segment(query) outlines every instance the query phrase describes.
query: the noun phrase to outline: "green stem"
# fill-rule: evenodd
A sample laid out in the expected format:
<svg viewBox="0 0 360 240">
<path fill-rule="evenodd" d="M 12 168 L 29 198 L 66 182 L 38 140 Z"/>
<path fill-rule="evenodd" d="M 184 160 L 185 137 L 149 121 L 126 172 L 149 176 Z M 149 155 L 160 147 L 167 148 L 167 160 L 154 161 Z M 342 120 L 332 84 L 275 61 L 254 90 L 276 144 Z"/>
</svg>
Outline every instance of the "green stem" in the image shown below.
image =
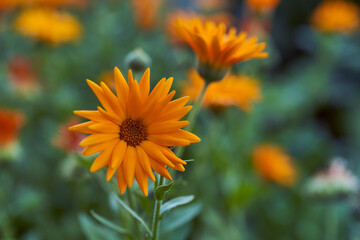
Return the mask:
<svg viewBox="0 0 360 240">
<path fill-rule="evenodd" d="M 133 195 L 129 187 L 126 192 L 129 204 L 129 206 L 132 210 L 136 211 L 133 198 Z M 134 221 L 135 223 L 135 233 L 136 239 L 141 239 L 140 236 L 141 238 L 140 227 L 138 221 Z"/>
<path fill-rule="evenodd" d="M 188 116 L 187 121 L 189 121 L 189 125 L 187 125 L 184 129 L 184 130 L 192 132 L 193 128 L 194 128 L 197 117 L 207 88 L 207 86 L 205 83 L 201 90 L 197 97 L 197 98 L 193 106 L 193 108 Z M 179 146 L 181 147 L 177 147 L 175 151 L 175 155 L 180 158 L 181 158 L 185 148 L 183 147 L 185 146 Z"/>
<path fill-rule="evenodd" d="M 161 207 L 163 201 L 161 200 L 155 200 L 155 205 L 153 217 L 152 226 L 153 240 L 158 240 L 159 238 L 160 217 L 160 213 Z M 162 175 L 161 177 L 160 175 L 159 182 L 158 186 L 162 186 L 164 183 L 165 179 Z M 155 184 L 154 190 L 156 189 L 156 185 Z"/>
<path fill-rule="evenodd" d="M 338 219 L 337 208 L 336 204 L 331 204 L 330 202 L 327 206 L 326 204 L 324 215 L 325 219 L 325 240 L 334 240 L 338 239 Z"/>
</svg>

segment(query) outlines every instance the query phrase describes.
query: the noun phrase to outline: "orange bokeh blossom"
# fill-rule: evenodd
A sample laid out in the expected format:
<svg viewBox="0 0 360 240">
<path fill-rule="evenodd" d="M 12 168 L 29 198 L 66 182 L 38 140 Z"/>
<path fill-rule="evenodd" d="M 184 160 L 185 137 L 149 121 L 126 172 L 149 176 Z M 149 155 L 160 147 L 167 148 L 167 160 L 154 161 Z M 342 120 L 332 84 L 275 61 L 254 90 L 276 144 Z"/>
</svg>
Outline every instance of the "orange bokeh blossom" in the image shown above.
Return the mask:
<svg viewBox="0 0 360 240">
<path fill-rule="evenodd" d="M 200 19 L 196 18 L 188 21 L 179 19 L 175 22 L 175 28 L 179 36 L 191 47 L 198 57 L 201 64 L 207 65 L 216 69 L 222 69 L 230 67 L 233 65 L 243 61 L 249 60 L 253 58 L 267 58 L 269 54 L 262 51 L 266 48 L 266 43 L 258 43 L 257 37 L 247 38 L 247 33 L 243 32 L 237 33 L 236 28 L 230 28 L 229 32 L 224 24 L 216 24 L 212 22 L 203 23 Z"/>
<path fill-rule="evenodd" d="M 173 78 L 161 79 L 150 93 L 150 69 L 146 70 L 139 83 L 133 78 L 131 70 L 128 71 L 128 83 L 119 70 L 115 67 L 114 74 L 117 96 L 102 82 L 100 86 L 89 80 L 87 82 L 103 106 L 93 111 L 74 111 L 76 115 L 89 119 L 89 121 L 69 128 L 69 130 L 90 134 L 79 145 L 85 148 L 82 154 L 88 156 L 100 152 L 89 170 L 93 172 L 107 166 L 107 172 L 106 179 L 109 181 L 117 171 L 117 181 L 120 192 L 124 193 L 127 187 L 132 187 L 134 176 L 145 196 L 148 194 L 148 177 L 155 182 L 155 177 L 152 170 L 167 178 L 172 179 L 166 167 L 170 167 L 179 171 L 184 171 L 186 162 L 176 156 L 169 147 L 184 146 L 201 141 L 196 135 L 181 129 L 189 124 L 190 122 L 179 120 L 191 110 L 192 106 L 185 106 L 190 97 L 184 97 L 174 100 L 175 91 L 170 91 Z"/>
<path fill-rule="evenodd" d="M 252 9 L 259 12 L 268 12 L 273 10 L 277 7 L 280 2 L 280 0 L 246 0 L 246 4 Z"/>
<path fill-rule="evenodd" d="M 14 25 L 15 29 L 20 33 L 24 35 L 38 40 L 43 41 L 52 45 L 58 45 L 64 43 L 77 41 L 80 37 L 82 33 L 82 27 L 78 20 L 74 17 L 68 13 L 49 8 L 33 8 L 24 10 L 17 18 Z"/>
<path fill-rule="evenodd" d="M 17 142 L 16 141 L 18 137 L 19 131 L 23 125 L 24 119 L 24 115 L 21 113 L 16 111 L 5 109 L 0 109 L 0 148 L 5 147 L 15 142 Z"/>
<path fill-rule="evenodd" d="M 313 13 L 312 18 L 312 24 L 314 28 L 319 30 L 323 32 L 327 32 L 331 33 L 333 32 L 348 33 L 358 28 L 359 28 L 360 22 L 359 16 L 360 12 L 358 5 L 354 3 L 346 1 L 336 0 L 328 0 L 330 1 L 325 1 L 316 8 Z"/>
<path fill-rule="evenodd" d="M 290 186 L 294 184 L 296 176 L 296 172 L 294 167 L 291 161 L 291 157 L 286 154 L 280 147 L 273 145 L 266 144 L 262 145 L 256 147 L 253 153 L 253 160 L 255 168 L 260 176 L 267 180 L 274 181 L 278 183 L 286 186 Z"/>
<path fill-rule="evenodd" d="M 221 108 L 223 107 L 236 106 L 244 111 L 249 111 L 252 107 L 252 103 L 257 102 L 261 99 L 261 90 L 258 82 L 248 77 L 242 75 L 238 75 L 228 74 L 221 81 L 217 81 L 213 82 L 208 85 L 206 90 L 205 95 L 202 101 L 203 106 L 208 107 Z M 205 82 L 195 69 L 190 70 L 188 76 L 191 83 L 184 85 L 183 91 L 183 95 L 190 96 L 192 100 L 195 100 L 201 90 L 204 86 Z"/>
</svg>

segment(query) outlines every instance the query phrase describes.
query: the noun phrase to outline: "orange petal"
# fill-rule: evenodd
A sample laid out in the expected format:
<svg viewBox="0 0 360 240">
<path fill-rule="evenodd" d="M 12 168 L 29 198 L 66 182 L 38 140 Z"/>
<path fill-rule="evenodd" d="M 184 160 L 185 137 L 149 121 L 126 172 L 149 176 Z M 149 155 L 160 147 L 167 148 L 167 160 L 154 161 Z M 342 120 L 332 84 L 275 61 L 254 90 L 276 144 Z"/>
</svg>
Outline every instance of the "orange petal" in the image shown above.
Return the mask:
<svg viewBox="0 0 360 240">
<path fill-rule="evenodd" d="M 125 182 L 125 177 L 122 165 L 121 164 L 117 172 L 117 178 L 118 188 L 121 194 L 123 194 L 125 191 L 127 187 L 126 180 Z"/>
<path fill-rule="evenodd" d="M 155 160 L 162 163 L 167 165 L 170 167 L 174 167 L 174 164 L 166 157 L 164 155 L 160 150 L 159 148 L 160 146 L 150 141 L 143 141 L 140 145 L 145 151 L 145 152 Z"/>
<path fill-rule="evenodd" d="M 128 188 L 132 186 L 135 172 L 135 169 L 137 161 L 136 150 L 134 147 L 130 146 L 127 149 L 123 162 L 123 163 L 125 178 Z"/>
<path fill-rule="evenodd" d="M 121 164 L 124 159 L 125 154 L 127 150 L 127 144 L 125 141 L 121 140 L 120 140 L 114 148 L 114 150 L 112 156 L 111 168 L 116 168 Z"/>
<path fill-rule="evenodd" d="M 135 177 L 141 190 L 146 197 L 148 194 L 148 180 L 147 176 L 138 163 L 136 166 L 135 173 Z"/>
<path fill-rule="evenodd" d="M 150 161 L 150 160 L 147 154 L 143 149 L 141 146 L 137 146 L 136 148 L 139 161 L 140 164 L 145 173 L 151 178 L 151 180 L 155 182 L 155 177 L 151 168 Z"/>
<path fill-rule="evenodd" d="M 114 147 L 109 147 L 100 154 L 94 161 L 90 169 L 91 172 L 94 172 L 104 167 L 110 163 L 110 159 L 113 148 Z"/>
</svg>

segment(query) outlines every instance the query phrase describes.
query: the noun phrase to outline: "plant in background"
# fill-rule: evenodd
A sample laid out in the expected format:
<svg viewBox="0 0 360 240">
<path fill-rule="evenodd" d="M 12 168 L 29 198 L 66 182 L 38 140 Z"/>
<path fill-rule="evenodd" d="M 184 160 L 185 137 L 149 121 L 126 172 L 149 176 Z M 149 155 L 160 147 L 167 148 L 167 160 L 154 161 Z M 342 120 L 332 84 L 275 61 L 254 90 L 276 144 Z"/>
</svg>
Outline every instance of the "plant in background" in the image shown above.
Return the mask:
<svg viewBox="0 0 360 240">
<path fill-rule="evenodd" d="M 60 126 L 58 134 L 52 139 L 53 143 L 57 148 L 61 149 L 66 152 L 73 153 L 80 153 L 82 149 L 79 145 L 80 142 L 85 138 L 84 134 L 78 132 L 68 131 L 69 126 L 70 127 L 81 123 L 79 119 L 78 118 L 74 118 L 72 119 L 61 126 Z"/>
<path fill-rule="evenodd" d="M 19 152 L 18 137 L 19 139 L 19 132 L 22 127 L 24 123 L 24 116 L 21 112 L 2 108 L 0 111 L 0 159 L 14 159 Z"/>
<path fill-rule="evenodd" d="M 268 57 L 268 53 L 263 52 L 266 46 L 266 43 L 257 43 L 257 38 L 255 37 L 248 39 L 246 32 L 237 33 L 236 28 L 230 28 L 228 33 L 225 24 L 221 24 L 217 25 L 212 22 L 207 22 L 204 24 L 201 20 L 196 18 L 189 21 L 178 19 L 175 24 L 175 28 L 179 36 L 185 40 L 196 54 L 199 61 L 197 69 L 200 75 L 204 79 L 207 84 L 211 82 L 220 80 L 224 77 L 231 66 L 241 62 L 255 58 L 264 58 Z"/>
<path fill-rule="evenodd" d="M 265 144 L 264 145 L 260 145 L 256 147 L 253 153 L 253 160 L 254 166 L 259 175 L 263 178 L 267 180 L 273 181 L 282 185 L 287 186 L 291 186 L 295 183 L 296 177 L 296 171 L 291 161 L 291 157 L 284 152 L 281 148 L 275 145 Z"/>
<path fill-rule="evenodd" d="M 313 197 L 323 199 L 338 199 L 345 198 L 356 195 L 360 189 L 358 188 L 360 187 L 358 178 L 350 171 L 346 169 L 345 164 L 345 160 L 339 157 L 337 157 L 332 160 L 330 165 L 328 169 L 319 172 L 308 181 L 306 187 L 306 191 L 307 195 Z"/>
<path fill-rule="evenodd" d="M 137 24 L 141 29 L 146 30 L 150 30 L 154 28 L 158 22 L 158 18 L 160 9 L 162 4 L 162 0 L 131 0 L 132 6 L 133 4 L 134 17 Z"/>
<path fill-rule="evenodd" d="M 311 22 L 314 28 L 322 32 L 329 33 L 337 33 L 335 32 L 344 33 L 349 33 L 359 28 L 360 20 L 360 11 L 358 6 L 354 3 L 348 1 L 338 0 L 331 0 L 329 1 L 325 1 L 318 6 L 313 12 Z"/>
<path fill-rule="evenodd" d="M 56 46 L 65 43 L 71 42 L 75 42 L 79 40 L 82 34 L 82 27 L 79 21 L 75 17 L 68 13 L 59 11 L 54 9 L 38 7 L 39 8 L 32 8 L 23 10 L 20 14 L 15 20 L 14 25 L 15 30 L 25 36 L 33 38 L 36 40 L 42 41 L 51 45 Z"/>
<path fill-rule="evenodd" d="M 9 79 L 13 88 L 17 94 L 26 98 L 34 98 L 40 91 L 40 86 L 37 80 L 37 76 L 34 70 L 30 61 L 31 60 L 24 56 L 15 56 L 10 59 L 8 66 L 8 71 Z"/>
<path fill-rule="evenodd" d="M 172 43 L 177 45 L 181 45 L 186 43 L 184 39 L 178 35 L 175 28 L 174 29 L 174 25 L 177 19 L 180 19 L 184 21 L 188 21 L 192 19 L 197 18 L 201 20 L 204 23 L 208 21 L 215 22 L 213 23 L 218 24 L 223 23 L 228 27 L 232 26 L 233 16 L 228 13 L 224 12 L 221 12 L 209 14 L 205 15 L 197 13 L 193 11 L 186 11 L 179 9 L 175 9 L 167 14 L 165 24 L 166 22 L 165 29 L 165 30 Z"/>
<path fill-rule="evenodd" d="M 245 111 L 250 111 L 253 103 L 258 102 L 261 98 L 261 90 L 258 81 L 255 80 L 243 75 L 239 75 L 227 74 L 222 80 L 215 82 L 210 83 L 206 90 L 202 103 L 204 107 L 209 107 L 217 109 L 231 106 L 235 106 Z M 204 86 L 205 82 L 201 77 L 194 68 L 188 72 L 189 83 L 185 84 L 183 88 L 183 96 L 190 96 L 191 100 L 195 100 L 201 90 Z"/>
<path fill-rule="evenodd" d="M 254 11 L 262 13 L 270 12 L 272 11 L 279 5 L 280 1 L 281 0 L 247 0 L 245 1 L 248 7 Z"/>
</svg>

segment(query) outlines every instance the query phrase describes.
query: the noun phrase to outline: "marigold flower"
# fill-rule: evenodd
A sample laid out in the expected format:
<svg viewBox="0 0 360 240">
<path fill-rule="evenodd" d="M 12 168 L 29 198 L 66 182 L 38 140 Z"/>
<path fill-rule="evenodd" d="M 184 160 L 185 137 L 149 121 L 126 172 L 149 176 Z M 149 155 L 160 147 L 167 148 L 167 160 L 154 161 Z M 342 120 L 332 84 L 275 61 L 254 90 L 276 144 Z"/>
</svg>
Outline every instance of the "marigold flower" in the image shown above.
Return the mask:
<svg viewBox="0 0 360 240">
<path fill-rule="evenodd" d="M 262 12 L 268 12 L 272 11 L 277 7 L 280 2 L 280 0 L 246 0 L 246 4 L 252 9 L 255 11 Z"/>
<path fill-rule="evenodd" d="M 251 111 L 252 103 L 260 100 L 261 96 L 261 91 L 259 85 L 257 81 L 242 75 L 235 75 L 229 74 L 220 81 L 210 83 L 207 88 L 203 100 L 203 106 L 208 107 L 222 108 L 223 107 L 236 106 L 244 111 Z M 190 97 L 194 101 L 205 84 L 205 82 L 201 77 L 196 71 L 195 69 L 192 69 L 188 75 L 190 83 L 185 85 L 183 89 L 183 94 Z"/>
<path fill-rule="evenodd" d="M 316 8 L 313 13 L 312 18 L 312 25 L 317 29 L 324 32 L 333 32 L 348 33 L 358 28 L 360 23 L 359 16 L 359 7 L 354 3 L 346 1 L 334 0 L 329 1 L 325 1 Z"/>
<path fill-rule="evenodd" d="M 25 10 L 19 15 L 15 21 L 15 29 L 22 34 L 26 36 L 31 37 L 43 41 L 53 45 L 58 45 L 62 43 L 65 43 L 78 40 L 80 38 L 82 31 L 82 27 L 78 20 L 74 17 L 68 13 L 58 11 L 54 9 L 46 8 L 34 8 Z"/>
<path fill-rule="evenodd" d="M 136 22 L 139 27 L 143 29 L 148 30 L 152 29 L 156 24 L 158 19 L 157 19 L 162 2 L 162 0 L 131 0 L 132 3 L 134 11 L 134 15 Z"/>
<path fill-rule="evenodd" d="M 328 169 L 321 171 L 311 178 L 307 184 L 307 193 L 312 196 L 316 197 L 327 198 L 343 197 L 355 194 L 359 191 L 360 187 L 359 181 L 357 177 L 353 173 L 346 169 L 345 164 L 345 160 L 339 157 L 335 157 L 332 161 Z"/>
<path fill-rule="evenodd" d="M 88 80 L 89 85 L 103 106 L 94 111 L 73 111 L 77 115 L 89 119 L 90 121 L 69 128 L 69 130 L 91 134 L 79 144 L 86 149 L 81 153 L 86 156 L 101 152 L 92 165 L 90 171 L 93 172 L 107 166 L 107 180 L 109 181 L 117 170 L 117 181 L 120 192 L 124 193 L 127 187 L 131 187 L 135 177 L 144 195 L 148 195 L 148 176 L 155 182 L 155 178 L 152 169 L 159 174 L 171 180 L 171 176 L 165 166 L 181 171 L 185 170 L 183 166 L 187 163 L 176 156 L 168 147 L 173 146 L 184 146 L 201 141 L 196 135 L 181 129 L 190 123 L 179 120 L 191 110 L 192 106 L 184 106 L 188 101 L 190 97 L 185 97 L 171 101 L 176 91 L 169 92 L 174 78 L 162 79 L 150 93 L 150 69 L 146 70 L 140 82 L 133 79 L 131 69 L 128 73 L 128 84 L 119 70 L 116 67 L 114 71 L 117 97 L 111 91 L 104 83 L 98 85 Z"/>
<path fill-rule="evenodd" d="M 268 57 L 268 53 L 263 52 L 266 46 L 266 43 L 257 43 L 257 38 L 255 37 L 247 39 L 247 34 L 244 32 L 237 34 L 235 28 L 231 28 L 227 34 L 226 27 L 223 23 L 218 25 L 212 22 L 206 22 L 204 25 L 200 19 L 196 18 L 189 21 L 178 19 L 175 24 L 175 28 L 180 37 L 182 37 L 191 47 L 198 57 L 201 64 L 216 69 L 225 69 L 237 63 L 254 58 L 264 58 Z"/>
<path fill-rule="evenodd" d="M 192 19 L 197 18 L 201 20 L 204 23 L 208 21 L 214 22 L 216 24 L 224 23 L 227 27 L 231 26 L 232 20 L 232 16 L 227 13 L 219 13 L 208 15 L 202 15 L 192 11 L 186 11 L 178 9 L 176 9 L 168 14 L 166 18 L 166 24 L 165 29 L 167 34 L 170 38 L 173 44 L 182 44 L 186 42 L 177 34 L 175 27 L 174 29 L 174 25 L 177 19 L 180 19 L 188 21 Z"/>
<path fill-rule="evenodd" d="M 271 181 L 274 181 L 280 184 L 287 186 L 291 186 L 295 181 L 296 173 L 290 157 L 285 153 L 284 153 L 282 149 L 277 146 L 271 145 L 261 145 L 257 146 L 253 153 L 253 157 L 254 165 L 256 169 L 260 176 Z"/>
<path fill-rule="evenodd" d="M 6 146 L 10 145 L 16 141 L 18 137 L 19 131 L 23 125 L 24 120 L 24 116 L 23 114 L 19 112 L 6 109 L 0 109 L 0 148 L 6 147 Z"/>
<path fill-rule="evenodd" d="M 60 149 L 64 150 L 64 151 L 76 153 L 81 151 L 81 146 L 80 148 L 79 144 L 85 137 L 85 135 L 81 133 L 72 131 L 69 131 L 68 128 L 77 124 L 81 123 L 79 119 L 75 118 L 71 119 L 71 120 L 60 127 L 58 134 L 53 140 L 53 144 Z"/>
</svg>

